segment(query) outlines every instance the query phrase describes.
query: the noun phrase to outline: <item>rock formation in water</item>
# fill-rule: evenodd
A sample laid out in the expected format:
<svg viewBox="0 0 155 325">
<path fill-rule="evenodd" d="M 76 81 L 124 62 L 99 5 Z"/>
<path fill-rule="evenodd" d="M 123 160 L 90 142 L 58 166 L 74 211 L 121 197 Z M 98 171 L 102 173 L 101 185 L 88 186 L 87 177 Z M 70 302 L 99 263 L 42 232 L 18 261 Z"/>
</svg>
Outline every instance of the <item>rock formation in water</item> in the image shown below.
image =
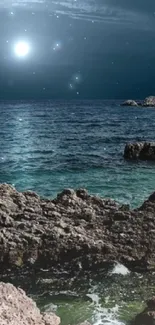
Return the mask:
<svg viewBox="0 0 155 325">
<path fill-rule="evenodd" d="M 142 106 L 147 107 L 155 107 L 155 96 L 150 96 L 146 98 L 145 99 L 142 104 Z"/>
<path fill-rule="evenodd" d="M 155 96 L 150 96 L 146 98 L 145 97 L 144 101 L 140 102 L 136 102 L 135 100 L 127 100 L 120 105 L 122 106 L 134 106 L 132 107 L 136 106 L 149 107 L 155 107 Z"/>
<path fill-rule="evenodd" d="M 132 143 L 126 144 L 124 152 L 124 157 L 125 159 L 136 160 L 141 159 L 139 160 L 144 160 L 155 161 L 155 142 L 135 142 L 137 143 Z"/>
<path fill-rule="evenodd" d="M 128 100 L 124 102 L 120 105 L 123 106 L 134 106 L 132 107 L 137 106 L 138 106 L 138 103 L 136 101 L 132 100 Z"/>
<path fill-rule="evenodd" d="M 36 193 L 29 191 L 22 193 L 17 192 L 15 188 L 6 184 L 0 184 L 0 272 L 2 275 L 11 272 L 20 275 L 25 272 L 33 272 L 42 269 L 48 269 L 52 271 L 58 270 L 59 271 L 64 270 L 75 272 L 86 270 L 93 271 L 98 271 L 100 267 L 111 265 L 116 261 L 124 264 L 129 268 L 137 270 L 155 269 L 155 195 L 153 194 L 139 209 L 131 210 L 125 205 L 121 205 L 110 199 L 102 199 L 99 197 L 89 195 L 86 190 L 81 189 L 76 191 L 70 189 L 66 189 L 53 200 L 45 199 L 40 198 Z"/>
<path fill-rule="evenodd" d="M 16 289 L 12 284 L 0 282 L 0 324 L 3 325 L 59 325 L 60 323 L 60 319 L 55 314 L 51 313 L 46 314 L 46 313 L 41 314 L 39 310 L 36 305 L 37 304 L 31 300 L 33 299 L 28 298 L 23 290 L 19 289 Z"/>
<path fill-rule="evenodd" d="M 152 298 L 152 299 L 147 302 L 147 306 L 142 313 L 141 313 L 137 315 L 132 323 L 132 325 L 155 325 L 155 297 Z"/>
</svg>

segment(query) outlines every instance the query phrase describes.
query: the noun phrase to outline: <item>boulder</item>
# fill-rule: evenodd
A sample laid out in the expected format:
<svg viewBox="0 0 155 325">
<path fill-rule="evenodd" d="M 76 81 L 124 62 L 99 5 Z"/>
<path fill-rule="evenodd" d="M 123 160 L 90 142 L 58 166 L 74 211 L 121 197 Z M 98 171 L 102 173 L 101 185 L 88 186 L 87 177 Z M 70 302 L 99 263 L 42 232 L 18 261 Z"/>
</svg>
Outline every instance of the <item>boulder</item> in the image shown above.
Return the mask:
<svg viewBox="0 0 155 325">
<path fill-rule="evenodd" d="M 152 299 L 147 302 L 147 306 L 144 310 L 144 311 L 137 315 L 134 320 L 133 319 L 132 325 L 155 325 L 155 297 L 152 298 Z"/>
<path fill-rule="evenodd" d="M 147 107 L 155 107 L 155 96 L 150 96 L 146 98 L 145 99 L 142 104 L 142 106 Z"/>
<path fill-rule="evenodd" d="M 136 101 L 132 100 L 127 100 L 120 105 L 122 106 L 138 106 L 138 103 Z"/>
<path fill-rule="evenodd" d="M 3 325 L 55 325 L 59 325 L 60 323 L 60 319 L 56 315 L 52 313 L 46 314 L 47 313 L 41 314 L 40 312 L 36 305 L 36 304 L 33 300 L 26 296 L 26 294 L 23 290 L 15 288 L 12 284 L 0 282 L 0 324 Z"/>
<path fill-rule="evenodd" d="M 126 159 L 135 160 L 139 159 L 140 160 L 144 160 L 155 161 L 155 142 L 135 142 L 137 143 L 132 143 L 126 144 L 124 151 L 124 158 Z"/>
</svg>

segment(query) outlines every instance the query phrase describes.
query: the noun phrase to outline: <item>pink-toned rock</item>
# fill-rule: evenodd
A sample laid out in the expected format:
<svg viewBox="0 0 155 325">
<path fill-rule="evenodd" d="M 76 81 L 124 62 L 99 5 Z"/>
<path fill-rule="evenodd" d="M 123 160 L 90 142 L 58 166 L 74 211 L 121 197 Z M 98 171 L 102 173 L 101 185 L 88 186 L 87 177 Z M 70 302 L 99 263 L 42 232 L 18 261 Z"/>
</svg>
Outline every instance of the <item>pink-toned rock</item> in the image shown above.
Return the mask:
<svg viewBox="0 0 155 325">
<path fill-rule="evenodd" d="M 56 314 L 49 312 L 51 313 L 47 313 L 43 314 L 43 322 L 44 320 L 43 324 L 48 325 L 59 325 L 60 323 L 60 318 L 55 315 Z"/>
<path fill-rule="evenodd" d="M 60 323 L 60 319 L 56 315 L 52 313 L 46 314 L 41 314 L 34 301 L 26 296 L 26 293 L 22 290 L 18 288 L 17 290 L 12 284 L 0 282 L 0 324 L 3 325 L 59 325 Z"/>
</svg>

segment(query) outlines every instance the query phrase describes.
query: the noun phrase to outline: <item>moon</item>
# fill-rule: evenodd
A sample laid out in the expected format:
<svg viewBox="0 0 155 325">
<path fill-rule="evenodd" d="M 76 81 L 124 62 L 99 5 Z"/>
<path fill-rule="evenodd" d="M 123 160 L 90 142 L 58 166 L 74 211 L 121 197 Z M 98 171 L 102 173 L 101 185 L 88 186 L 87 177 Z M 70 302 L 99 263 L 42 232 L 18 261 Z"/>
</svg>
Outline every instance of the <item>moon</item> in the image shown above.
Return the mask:
<svg viewBox="0 0 155 325">
<path fill-rule="evenodd" d="M 23 56 L 23 58 L 27 56 L 28 55 L 30 51 L 30 47 L 28 43 L 26 42 L 21 41 L 21 42 L 16 43 L 14 47 L 14 51 L 16 55 L 17 56 L 22 58 Z"/>
</svg>

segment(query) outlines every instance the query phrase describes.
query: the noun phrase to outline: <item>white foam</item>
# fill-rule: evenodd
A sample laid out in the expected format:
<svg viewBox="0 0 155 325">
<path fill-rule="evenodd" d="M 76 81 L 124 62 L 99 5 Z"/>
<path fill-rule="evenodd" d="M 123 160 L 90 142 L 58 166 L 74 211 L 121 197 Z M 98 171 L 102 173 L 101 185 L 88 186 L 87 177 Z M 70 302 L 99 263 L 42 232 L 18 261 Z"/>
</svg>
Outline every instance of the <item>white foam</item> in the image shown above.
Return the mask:
<svg viewBox="0 0 155 325">
<path fill-rule="evenodd" d="M 98 305 L 100 300 L 99 296 L 98 295 L 98 294 L 91 293 L 93 294 L 89 293 L 91 294 L 87 294 L 87 297 L 91 298 L 92 302 Z"/>
<path fill-rule="evenodd" d="M 112 271 L 111 270 L 111 274 L 119 274 L 124 276 L 130 273 L 131 272 L 127 269 L 129 268 L 126 268 L 123 264 L 117 263 L 114 267 Z"/>
<path fill-rule="evenodd" d="M 118 315 L 119 307 L 117 304 L 116 306 L 110 309 L 99 307 L 94 313 L 94 320 L 93 325 L 123 325 L 125 324 L 121 322 L 117 319 Z"/>
<path fill-rule="evenodd" d="M 47 313 L 54 312 L 58 311 L 57 310 L 57 305 L 52 303 L 47 304 L 45 307 L 44 307 Z"/>
<path fill-rule="evenodd" d="M 119 312 L 119 307 L 117 304 L 112 308 L 108 308 L 102 307 L 101 302 L 100 303 L 101 298 L 97 292 L 98 287 L 96 286 L 92 286 L 91 289 L 90 293 L 87 294 L 87 297 L 89 297 L 94 305 L 93 309 L 94 309 L 92 320 L 92 324 L 95 325 L 124 325 L 124 323 L 123 323 L 118 320 Z M 108 303 L 110 296 L 108 296 L 105 298 L 105 302 Z"/>
</svg>

